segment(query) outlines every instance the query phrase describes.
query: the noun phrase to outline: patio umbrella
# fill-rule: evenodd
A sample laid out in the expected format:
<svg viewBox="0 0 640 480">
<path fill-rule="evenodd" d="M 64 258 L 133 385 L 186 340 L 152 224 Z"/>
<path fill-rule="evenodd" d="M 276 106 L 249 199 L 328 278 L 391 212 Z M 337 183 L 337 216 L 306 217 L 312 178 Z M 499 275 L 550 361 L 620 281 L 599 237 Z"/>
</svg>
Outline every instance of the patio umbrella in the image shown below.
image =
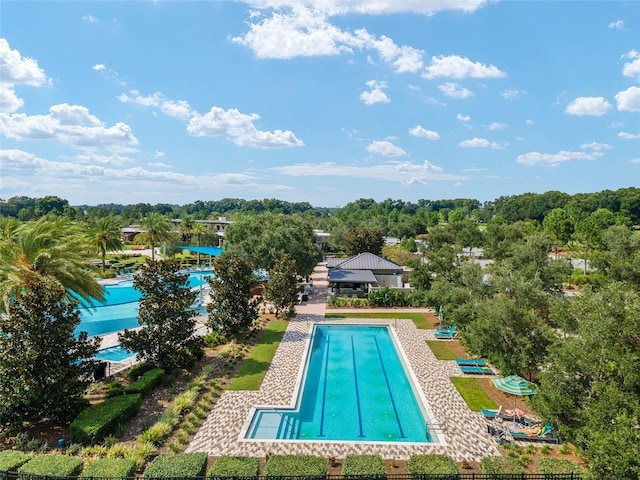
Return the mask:
<svg viewBox="0 0 640 480">
<path fill-rule="evenodd" d="M 440 305 L 438 316 L 438 320 L 439 318 L 440 322 L 442 322 L 444 318 L 444 310 L 442 305 Z"/>
<path fill-rule="evenodd" d="M 514 395 L 514 414 L 516 411 L 517 396 L 526 396 L 535 394 L 536 390 L 533 384 L 529 383 L 526 379 L 516 375 L 512 375 L 506 377 L 493 379 L 494 386 L 500 390 L 510 394 Z"/>
</svg>

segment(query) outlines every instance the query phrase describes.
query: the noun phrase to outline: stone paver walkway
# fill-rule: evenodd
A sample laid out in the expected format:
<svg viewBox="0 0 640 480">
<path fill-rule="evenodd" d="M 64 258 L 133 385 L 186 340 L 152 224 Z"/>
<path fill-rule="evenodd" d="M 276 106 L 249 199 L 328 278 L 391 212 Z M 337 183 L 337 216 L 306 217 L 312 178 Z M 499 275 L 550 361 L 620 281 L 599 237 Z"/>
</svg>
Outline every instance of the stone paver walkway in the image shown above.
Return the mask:
<svg viewBox="0 0 640 480">
<path fill-rule="evenodd" d="M 205 422 L 188 447 L 187 452 L 207 452 L 210 456 L 233 455 L 264 457 L 267 453 L 280 454 L 311 454 L 343 458 L 348 454 L 358 453 L 379 454 L 388 459 L 408 459 L 412 454 L 421 453 L 445 454 L 459 461 L 478 461 L 482 458 L 499 454 L 495 443 L 488 434 L 485 420 L 479 413 L 470 411 L 449 378 L 461 374 L 454 361 L 438 361 L 424 341 L 433 338 L 434 330 L 418 330 L 411 320 L 325 319 L 324 315 L 326 292 L 326 272 L 319 268 L 314 272 L 314 292 L 308 301 L 296 307 L 297 316 L 291 320 L 259 391 L 228 391 L 223 393 Z M 257 406 L 294 406 L 303 366 L 313 326 L 317 322 L 339 324 L 387 324 L 394 331 L 415 382 L 419 387 L 427 404 L 433 436 L 438 438 L 438 443 L 420 444 L 369 442 L 338 442 L 247 440 L 242 437 L 249 422 L 252 409 Z"/>
</svg>

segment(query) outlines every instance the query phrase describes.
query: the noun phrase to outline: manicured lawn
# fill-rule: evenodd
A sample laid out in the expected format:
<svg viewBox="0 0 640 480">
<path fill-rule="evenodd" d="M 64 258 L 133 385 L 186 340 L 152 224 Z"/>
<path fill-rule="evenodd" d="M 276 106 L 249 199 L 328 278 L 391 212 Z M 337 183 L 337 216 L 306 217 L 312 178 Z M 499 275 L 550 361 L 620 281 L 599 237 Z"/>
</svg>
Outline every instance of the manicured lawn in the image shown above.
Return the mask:
<svg viewBox="0 0 640 480">
<path fill-rule="evenodd" d="M 229 390 L 258 390 L 277 349 L 288 324 L 288 321 L 272 321 L 266 328 L 257 344 L 242 364 L 238 372 L 227 388 Z"/>
<path fill-rule="evenodd" d="M 455 360 L 458 356 L 451 348 L 449 342 L 440 341 L 436 340 L 427 340 L 427 344 L 435 356 L 437 360 Z"/>
<path fill-rule="evenodd" d="M 495 409 L 498 407 L 495 403 L 483 390 L 475 378 L 451 377 L 452 382 L 472 411 L 479 411 L 484 408 L 489 409 Z"/>
<path fill-rule="evenodd" d="M 428 329 L 432 328 L 423 313 L 416 312 L 358 312 L 354 313 L 326 313 L 325 318 L 359 318 L 382 319 L 407 319 L 412 320 L 418 329 Z"/>
</svg>

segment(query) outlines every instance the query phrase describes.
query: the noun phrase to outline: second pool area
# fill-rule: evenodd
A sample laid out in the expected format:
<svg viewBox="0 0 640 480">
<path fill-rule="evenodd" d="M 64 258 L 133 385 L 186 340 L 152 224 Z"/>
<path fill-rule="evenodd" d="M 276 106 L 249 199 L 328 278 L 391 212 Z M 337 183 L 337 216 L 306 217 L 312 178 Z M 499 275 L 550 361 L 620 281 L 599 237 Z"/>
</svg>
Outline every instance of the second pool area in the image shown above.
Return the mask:
<svg viewBox="0 0 640 480">
<path fill-rule="evenodd" d="M 407 442 L 428 443 L 435 442 L 428 428 L 427 407 L 423 404 L 397 349 L 392 335 L 387 325 L 332 325 L 318 324 L 314 328 L 300 389 L 294 408 L 272 407 L 257 407 L 254 411 L 244 438 L 255 440 L 292 440 L 370 442 Z"/>
</svg>

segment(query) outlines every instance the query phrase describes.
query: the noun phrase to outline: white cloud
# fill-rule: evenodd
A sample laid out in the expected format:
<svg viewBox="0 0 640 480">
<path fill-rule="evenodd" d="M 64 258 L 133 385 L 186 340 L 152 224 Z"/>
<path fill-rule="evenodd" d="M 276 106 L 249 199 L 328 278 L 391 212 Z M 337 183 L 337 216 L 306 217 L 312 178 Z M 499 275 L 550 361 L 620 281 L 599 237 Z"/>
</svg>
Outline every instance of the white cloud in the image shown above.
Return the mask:
<svg viewBox="0 0 640 480">
<path fill-rule="evenodd" d="M 463 148 L 485 148 L 502 149 L 503 147 L 499 144 L 494 142 L 490 142 L 489 140 L 483 138 L 479 138 L 475 137 L 477 138 L 468 139 L 461 142 L 459 146 Z"/>
<path fill-rule="evenodd" d="M 460 122 L 464 123 L 468 123 L 471 119 L 471 117 L 467 115 L 457 114 L 456 119 Z"/>
<path fill-rule="evenodd" d="M 188 102 L 183 100 L 174 101 L 172 100 L 168 100 L 162 102 L 160 106 L 162 112 L 169 116 L 180 119 L 185 120 L 191 117 L 194 113 L 191 108 Z"/>
<path fill-rule="evenodd" d="M 640 55 L 636 50 L 632 50 L 626 54 L 626 57 L 633 59 L 631 62 L 627 62 L 624 64 L 622 72 L 623 76 L 635 79 L 640 81 Z"/>
<path fill-rule="evenodd" d="M 526 93 L 526 91 L 517 89 L 505 89 L 501 94 L 504 99 L 510 100 L 515 99 L 520 97 L 521 95 Z"/>
<path fill-rule="evenodd" d="M 106 69 L 106 66 L 103 64 L 96 64 L 92 66 L 92 69 L 95 71 L 102 71 Z"/>
<path fill-rule="evenodd" d="M 595 151 L 599 151 L 612 149 L 612 145 L 600 143 L 593 141 L 593 142 L 586 144 L 582 144 L 579 148 L 586 149 L 590 149 Z"/>
<path fill-rule="evenodd" d="M 236 109 L 225 110 L 219 107 L 212 107 L 210 111 L 204 115 L 196 114 L 191 118 L 187 127 L 187 131 L 190 135 L 199 137 L 206 136 L 226 136 L 232 139 L 237 145 L 258 148 L 274 148 L 295 147 L 305 145 L 290 131 L 275 130 L 271 132 L 257 130 L 253 122 L 260 119 L 259 115 L 254 113 L 249 115 L 241 113 Z"/>
<path fill-rule="evenodd" d="M 88 23 L 98 23 L 99 21 L 97 18 L 92 15 L 89 14 L 82 17 L 82 20 Z"/>
<path fill-rule="evenodd" d="M 630 160 L 630 163 L 635 164 L 640 164 L 640 157 L 636 158 L 634 158 Z"/>
<path fill-rule="evenodd" d="M 571 102 L 565 109 L 565 113 L 578 116 L 600 116 L 605 114 L 611 106 L 603 97 L 578 97 Z"/>
<path fill-rule="evenodd" d="M 633 133 L 623 132 L 619 132 L 617 136 L 624 139 L 640 139 L 640 133 L 632 134 Z"/>
<path fill-rule="evenodd" d="M 617 108 L 619 111 L 623 111 L 640 112 L 640 87 L 632 86 L 627 89 L 616 94 L 615 97 L 617 104 Z"/>
<path fill-rule="evenodd" d="M 188 102 L 183 100 L 177 100 L 179 101 L 165 99 L 163 94 L 158 92 L 148 95 L 141 95 L 139 91 L 130 89 L 129 94 L 124 93 L 117 96 L 118 100 L 124 103 L 131 103 L 146 107 L 160 107 L 160 110 L 166 115 L 184 120 L 188 119 L 194 114 Z"/>
<path fill-rule="evenodd" d="M 523 164 L 529 166 L 533 166 L 539 164 L 544 164 L 552 166 L 555 166 L 566 162 L 578 160 L 594 160 L 603 154 L 596 152 L 589 153 L 587 152 L 579 152 L 561 151 L 554 154 L 534 152 L 530 152 L 517 157 L 517 163 Z"/>
<path fill-rule="evenodd" d="M 130 151 L 139 143 L 127 124 L 119 122 L 110 127 L 106 126 L 84 106 L 65 104 L 51 106 L 48 115 L 0 114 L 0 132 L 8 138 L 20 141 L 54 139 L 63 144 L 82 149 L 101 148 L 121 152 Z"/>
<path fill-rule="evenodd" d="M 417 126 L 410 129 L 409 130 L 410 135 L 417 137 L 421 137 L 426 138 L 430 140 L 439 140 L 440 136 L 437 132 L 425 129 L 421 125 L 417 125 Z"/>
<path fill-rule="evenodd" d="M 367 146 L 367 151 L 370 153 L 382 155 L 388 157 L 394 157 L 403 156 L 407 153 L 401 148 L 386 140 L 384 141 L 374 141 Z"/>
<path fill-rule="evenodd" d="M 277 167 L 272 169 L 284 175 L 298 177 L 309 177 L 322 176 L 345 177 L 393 182 L 398 182 L 404 185 L 427 184 L 431 182 L 465 180 L 469 177 L 442 173 L 442 167 L 436 166 L 426 160 L 423 164 L 406 162 L 389 162 L 381 164 L 360 166 L 356 165 L 340 165 L 333 162 L 315 163 L 306 163 Z"/>
<path fill-rule="evenodd" d="M 44 72 L 38 65 L 37 61 L 31 58 L 21 56 L 20 52 L 11 49 L 6 39 L 0 38 L 0 81 L 6 84 L 15 85 L 19 84 L 37 87 L 42 86 L 49 82 Z"/>
<path fill-rule="evenodd" d="M 618 21 L 611 22 L 608 24 L 608 28 L 618 30 L 624 30 L 624 21 L 622 20 L 616 20 Z"/>
<path fill-rule="evenodd" d="M 39 87 L 51 83 L 43 71 L 38 65 L 37 61 L 31 58 L 26 57 L 22 57 L 19 51 L 11 49 L 10 45 L 6 39 L 0 37 L 0 112 L 5 113 L 12 113 L 18 110 L 24 105 L 24 101 L 18 97 L 15 91 L 15 85 L 23 85 L 35 87 Z"/>
<path fill-rule="evenodd" d="M 452 98 L 461 99 L 467 98 L 473 96 L 473 93 L 469 90 L 453 82 L 446 82 L 446 83 L 439 85 L 438 88 L 440 90 L 448 97 Z"/>
<path fill-rule="evenodd" d="M 487 66 L 478 62 L 474 62 L 467 58 L 456 55 L 444 56 L 432 57 L 430 65 L 426 67 L 425 72 L 422 76 L 428 79 L 443 77 L 460 79 L 467 78 L 499 78 L 506 77 L 506 74 L 493 65 Z"/>
<path fill-rule="evenodd" d="M 356 13 L 374 15 L 381 15 L 395 13 L 411 13 L 431 16 L 441 11 L 456 10 L 471 13 L 491 2 L 487 0 L 424 0 L 420 1 L 410 0 L 306 0 L 305 4 L 324 11 L 331 15 L 343 15 L 349 13 Z M 263 9 L 268 7 L 279 8 L 290 7 L 302 3 L 298 0 L 246 0 L 246 2 L 257 8 Z"/>
<path fill-rule="evenodd" d="M 372 80 L 367 82 L 366 81 L 366 85 L 373 89 L 370 91 L 365 91 L 360 95 L 360 99 L 367 105 L 371 105 L 377 103 L 386 103 L 390 102 L 389 97 L 381 90 L 387 87 L 387 83 L 383 81 L 378 81 Z"/>
<path fill-rule="evenodd" d="M 159 151 L 156 150 L 154 154 L 154 158 L 161 158 L 165 156 L 166 155 L 165 152 Z"/>
<path fill-rule="evenodd" d="M 493 122 L 487 126 L 490 131 L 502 130 L 508 127 L 508 125 L 504 123 L 498 122 Z"/>
<path fill-rule="evenodd" d="M 166 164 L 162 162 L 149 162 L 148 165 L 152 167 L 161 168 L 172 168 L 172 166 L 168 164 Z"/>
<path fill-rule="evenodd" d="M 535 124 L 535 121 L 530 119 L 527 119 L 525 123 L 527 124 L 525 125 L 531 126 Z"/>
</svg>

